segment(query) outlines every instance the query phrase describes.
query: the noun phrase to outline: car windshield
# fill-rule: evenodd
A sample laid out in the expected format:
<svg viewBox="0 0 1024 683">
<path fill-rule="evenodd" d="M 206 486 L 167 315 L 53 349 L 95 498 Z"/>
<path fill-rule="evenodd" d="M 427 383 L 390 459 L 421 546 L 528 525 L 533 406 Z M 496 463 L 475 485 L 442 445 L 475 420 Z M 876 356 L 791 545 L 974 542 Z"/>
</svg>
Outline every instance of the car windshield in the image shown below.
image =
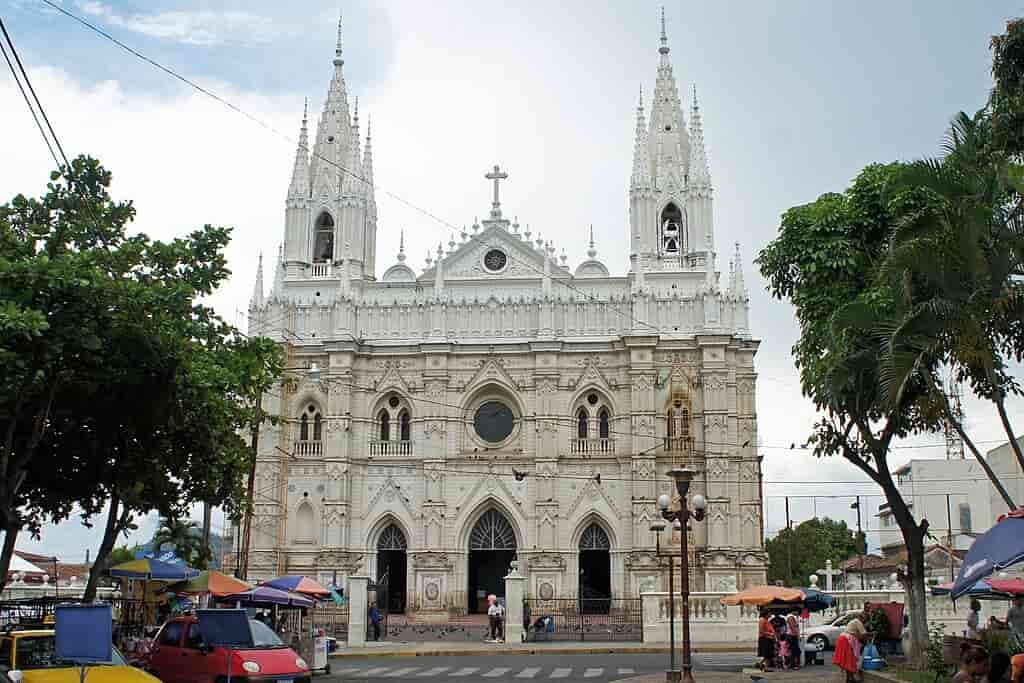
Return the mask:
<svg viewBox="0 0 1024 683">
<path fill-rule="evenodd" d="M 41 635 L 39 636 L 24 636 L 16 638 L 16 667 L 20 670 L 30 670 L 69 667 L 75 665 L 69 661 L 57 659 L 55 649 L 55 638 L 51 635 Z M 125 665 L 124 658 L 112 647 L 112 661 L 104 664 L 112 664 Z"/>
<path fill-rule="evenodd" d="M 265 649 L 281 648 L 286 647 L 284 643 L 276 633 L 263 623 L 254 619 L 250 619 L 250 626 L 252 633 L 255 647 Z"/>
</svg>

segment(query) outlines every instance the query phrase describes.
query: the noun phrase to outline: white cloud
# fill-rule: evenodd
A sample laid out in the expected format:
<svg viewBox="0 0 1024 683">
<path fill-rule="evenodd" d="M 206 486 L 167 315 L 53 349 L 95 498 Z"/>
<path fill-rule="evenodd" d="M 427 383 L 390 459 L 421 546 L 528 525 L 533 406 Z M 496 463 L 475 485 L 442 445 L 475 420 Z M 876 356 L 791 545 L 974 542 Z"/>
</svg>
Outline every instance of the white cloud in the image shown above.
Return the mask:
<svg viewBox="0 0 1024 683">
<path fill-rule="evenodd" d="M 108 24 L 148 36 L 192 45 L 207 46 L 233 42 L 250 42 L 261 43 L 271 41 L 275 32 L 274 22 L 269 18 L 241 11 L 166 11 L 153 14 L 121 15 L 110 6 L 96 0 L 87 0 L 78 4 L 83 12 L 103 20 Z"/>
</svg>

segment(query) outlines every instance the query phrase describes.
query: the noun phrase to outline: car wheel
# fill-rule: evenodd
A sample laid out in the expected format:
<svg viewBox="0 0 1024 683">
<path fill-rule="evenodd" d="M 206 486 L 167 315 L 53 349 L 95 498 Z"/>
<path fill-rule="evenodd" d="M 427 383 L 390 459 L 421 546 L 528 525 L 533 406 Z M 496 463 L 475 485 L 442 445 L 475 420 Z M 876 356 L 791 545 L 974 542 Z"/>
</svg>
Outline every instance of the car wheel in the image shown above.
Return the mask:
<svg viewBox="0 0 1024 683">
<path fill-rule="evenodd" d="M 817 650 L 822 651 L 827 649 L 829 645 L 828 640 L 824 635 L 820 634 L 816 634 L 808 637 L 808 642 L 816 648 Z"/>
</svg>

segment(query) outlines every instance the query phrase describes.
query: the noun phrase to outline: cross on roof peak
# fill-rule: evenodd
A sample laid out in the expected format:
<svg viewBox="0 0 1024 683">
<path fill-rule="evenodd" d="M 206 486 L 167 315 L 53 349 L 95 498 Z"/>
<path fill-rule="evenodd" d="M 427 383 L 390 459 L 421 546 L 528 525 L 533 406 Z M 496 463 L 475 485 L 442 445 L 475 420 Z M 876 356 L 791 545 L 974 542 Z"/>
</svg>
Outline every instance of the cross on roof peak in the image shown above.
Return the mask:
<svg viewBox="0 0 1024 683">
<path fill-rule="evenodd" d="M 500 169 L 500 166 L 496 164 L 491 172 L 485 173 L 485 178 L 493 181 L 494 185 L 493 201 L 492 204 L 491 217 L 496 219 L 501 217 L 499 194 L 499 185 L 500 181 L 508 178 L 508 174 Z"/>
</svg>

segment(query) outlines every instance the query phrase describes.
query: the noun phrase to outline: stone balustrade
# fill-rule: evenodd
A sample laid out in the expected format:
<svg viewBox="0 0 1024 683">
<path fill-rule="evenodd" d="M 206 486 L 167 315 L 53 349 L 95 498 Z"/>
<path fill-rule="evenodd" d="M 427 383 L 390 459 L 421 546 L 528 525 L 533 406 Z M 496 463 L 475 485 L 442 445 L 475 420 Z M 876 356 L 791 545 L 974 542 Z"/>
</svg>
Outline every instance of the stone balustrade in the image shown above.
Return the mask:
<svg viewBox="0 0 1024 683">
<path fill-rule="evenodd" d="M 409 456 L 413 455 L 412 440 L 389 440 L 385 441 L 379 440 L 371 440 L 369 444 L 369 456 Z"/>
<path fill-rule="evenodd" d="M 323 441 L 306 440 L 306 441 L 299 440 L 294 442 L 293 455 L 297 457 L 320 457 L 323 453 Z"/>
<path fill-rule="evenodd" d="M 694 592 L 689 597 L 692 643 L 728 642 L 749 643 L 753 649 L 756 639 L 756 626 L 758 611 L 756 607 L 723 605 L 720 601 L 731 593 L 711 592 Z M 811 615 L 810 627 L 820 625 L 847 611 L 862 609 L 865 603 L 896 602 L 906 603 L 904 592 L 900 590 L 884 591 L 850 591 L 829 593 L 837 599 L 836 607 Z M 648 592 L 642 594 L 644 643 L 668 642 L 670 606 L 668 592 Z M 947 634 L 960 634 L 966 626 L 968 604 L 965 599 L 955 605 L 947 597 L 928 595 L 927 603 L 929 625 L 945 624 Z M 983 602 L 982 620 L 987 621 L 989 615 L 1003 616 L 1005 603 Z M 677 593 L 675 606 L 676 620 L 676 640 L 682 641 L 682 626 L 680 597 Z"/>
<path fill-rule="evenodd" d="M 611 455 L 615 454 L 615 442 L 613 438 L 582 438 L 582 439 L 570 439 L 570 450 L 572 454 L 592 456 Z"/>
</svg>

